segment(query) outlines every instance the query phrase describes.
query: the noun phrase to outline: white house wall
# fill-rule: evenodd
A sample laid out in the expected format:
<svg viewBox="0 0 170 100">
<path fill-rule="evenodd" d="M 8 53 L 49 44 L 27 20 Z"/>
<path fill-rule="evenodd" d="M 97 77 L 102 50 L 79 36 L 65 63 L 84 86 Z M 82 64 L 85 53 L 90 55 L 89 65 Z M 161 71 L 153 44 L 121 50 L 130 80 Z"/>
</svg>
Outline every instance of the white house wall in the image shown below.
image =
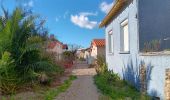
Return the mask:
<svg viewBox="0 0 170 100">
<path fill-rule="evenodd" d="M 91 58 L 92 56 L 95 60 L 97 57 L 97 50 L 98 48 L 97 47 L 93 45 L 91 53 Z"/>
<path fill-rule="evenodd" d="M 149 55 L 145 56 L 144 55 L 140 55 L 139 50 L 139 40 L 138 24 L 137 13 L 138 9 L 136 1 L 138 0 L 133 0 L 133 2 L 122 12 L 107 26 L 106 27 L 105 33 L 106 43 L 106 61 L 108 65 L 109 70 L 112 70 L 117 73 L 123 78 L 125 78 L 129 80 L 130 81 L 134 81 L 134 75 L 131 74 L 136 74 L 135 78 L 136 83 L 135 84 L 138 88 L 139 82 L 137 82 L 137 81 L 139 77 L 137 76 L 139 73 L 139 66 L 144 62 L 148 69 L 153 67 L 150 77 L 151 80 L 149 81 L 148 88 L 147 92 L 151 95 L 153 96 L 160 97 L 161 100 L 164 100 L 165 96 L 164 92 L 165 80 L 165 70 L 169 68 L 170 68 L 170 55 L 157 55 L 153 56 Z M 120 51 L 120 25 L 127 17 L 128 19 L 130 39 L 130 53 L 128 54 L 122 54 Z M 108 33 L 111 29 L 113 32 L 113 53 L 109 53 L 108 42 Z"/>
<path fill-rule="evenodd" d="M 62 45 L 58 44 L 56 44 L 56 46 L 52 49 L 47 49 L 48 52 L 51 52 L 55 54 L 57 60 L 61 60 L 62 58 L 63 48 L 62 50 Z"/>
<path fill-rule="evenodd" d="M 125 63 L 126 65 L 128 60 L 130 58 L 132 58 L 132 56 L 136 56 L 138 52 L 138 44 L 137 25 L 137 21 L 136 17 L 137 11 L 136 4 L 135 0 L 134 1 L 134 2 L 129 5 L 120 15 L 109 24 L 106 28 L 105 34 L 106 38 L 106 60 L 108 64 L 109 69 L 113 69 L 115 72 L 122 73 L 122 69 Z M 120 54 L 120 26 L 121 26 L 120 24 L 126 19 L 128 19 L 129 26 L 130 42 L 130 54 Z M 109 53 L 108 44 L 108 33 L 111 29 L 113 32 L 113 53 Z M 122 76 L 121 73 L 120 75 Z"/>
</svg>

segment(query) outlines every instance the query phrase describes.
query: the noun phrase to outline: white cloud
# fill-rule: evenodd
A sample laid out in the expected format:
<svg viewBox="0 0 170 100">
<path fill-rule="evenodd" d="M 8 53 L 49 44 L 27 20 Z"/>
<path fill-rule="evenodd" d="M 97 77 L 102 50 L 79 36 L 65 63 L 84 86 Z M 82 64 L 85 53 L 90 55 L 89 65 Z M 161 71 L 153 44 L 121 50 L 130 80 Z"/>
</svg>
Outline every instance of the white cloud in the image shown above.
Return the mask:
<svg viewBox="0 0 170 100">
<path fill-rule="evenodd" d="M 92 13 L 86 12 L 82 12 L 84 13 L 81 13 L 77 15 L 71 15 L 71 22 L 78 26 L 82 28 L 91 29 L 95 28 L 97 24 L 97 21 L 90 21 L 88 17 L 89 16 L 93 16 L 97 15 Z"/>
<path fill-rule="evenodd" d="M 97 16 L 98 13 L 96 12 L 97 13 L 85 12 L 81 12 L 80 15 L 87 16 Z"/>
<path fill-rule="evenodd" d="M 114 0 L 112 3 L 102 2 L 100 5 L 100 10 L 105 13 L 108 13 L 111 9 L 114 3 Z"/>
<path fill-rule="evenodd" d="M 31 0 L 29 2 L 22 4 L 26 7 L 33 7 L 34 6 L 34 2 L 35 1 Z"/>
</svg>

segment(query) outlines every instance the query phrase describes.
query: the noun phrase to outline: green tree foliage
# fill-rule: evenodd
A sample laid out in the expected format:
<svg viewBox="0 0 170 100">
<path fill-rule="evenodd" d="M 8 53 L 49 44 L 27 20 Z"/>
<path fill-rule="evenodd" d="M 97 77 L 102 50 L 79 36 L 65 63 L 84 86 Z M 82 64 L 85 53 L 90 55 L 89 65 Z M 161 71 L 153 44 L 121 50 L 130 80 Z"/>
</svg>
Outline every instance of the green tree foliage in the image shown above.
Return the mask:
<svg viewBox="0 0 170 100">
<path fill-rule="evenodd" d="M 16 89 L 18 84 L 16 83 L 18 82 L 15 70 L 14 71 L 15 66 L 14 61 L 11 57 L 11 54 L 9 52 L 5 52 L 2 54 L 2 58 L 0 60 L 0 81 L 1 79 L 0 84 L 0 90 L 4 93 L 13 93 Z"/>
<path fill-rule="evenodd" d="M 75 58 L 74 52 L 70 51 L 65 51 L 65 53 L 64 51 L 62 55 L 65 61 L 73 61 Z"/>
<path fill-rule="evenodd" d="M 45 39 L 44 34 L 41 34 L 42 30 L 40 30 L 40 25 L 42 25 L 42 22 L 40 22 L 39 26 L 36 26 L 36 17 L 31 14 L 26 14 L 25 12 L 18 8 L 16 8 L 12 14 L 13 15 L 7 15 L 6 11 L 4 9 L 4 13 L 6 13 L 6 17 L 0 17 L 0 84 L 0 90 L 9 93 L 14 92 L 16 88 L 18 83 L 34 82 L 39 75 L 43 72 L 43 73 L 48 74 L 54 72 L 54 71 L 59 69 L 57 65 L 55 63 L 50 57 L 51 56 L 47 56 L 44 46 Z"/>
</svg>

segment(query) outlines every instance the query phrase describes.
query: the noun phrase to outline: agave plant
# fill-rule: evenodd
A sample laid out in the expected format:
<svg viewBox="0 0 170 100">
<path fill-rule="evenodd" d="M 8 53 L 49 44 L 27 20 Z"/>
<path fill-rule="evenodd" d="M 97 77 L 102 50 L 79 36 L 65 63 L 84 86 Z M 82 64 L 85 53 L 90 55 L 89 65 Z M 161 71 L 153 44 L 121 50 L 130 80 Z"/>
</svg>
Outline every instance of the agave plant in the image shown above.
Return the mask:
<svg viewBox="0 0 170 100">
<path fill-rule="evenodd" d="M 45 57 L 43 55 L 44 49 L 42 45 L 43 45 L 43 40 L 40 33 L 39 32 L 38 34 L 39 30 L 37 30 L 35 23 L 35 17 L 31 15 L 25 15 L 23 11 L 21 9 L 17 8 L 16 8 L 12 15 L 3 17 L 0 18 L 0 59 L 3 59 L 2 54 L 4 54 L 4 52 L 9 52 L 10 54 L 10 56 L 13 60 L 14 71 L 16 72 L 18 78 L 19 78 L 23 81 L 21 82 L 26 82 L 35 80 L 36 77 L 38 77 L 36 73 L 40 73 L 43 72 L 47 73 L 53 71 L 54 71 L 54 63 Z M 1 81 L 0 79 L 1 83 L 3 83 L 2 79 Z"/>
</svg>

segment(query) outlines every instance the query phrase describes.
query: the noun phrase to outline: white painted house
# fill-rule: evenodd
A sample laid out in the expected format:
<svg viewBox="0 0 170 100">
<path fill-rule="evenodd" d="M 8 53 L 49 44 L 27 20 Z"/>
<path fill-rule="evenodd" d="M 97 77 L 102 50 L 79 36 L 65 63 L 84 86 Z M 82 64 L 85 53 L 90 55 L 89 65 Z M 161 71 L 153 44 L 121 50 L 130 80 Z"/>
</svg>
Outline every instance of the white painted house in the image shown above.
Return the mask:
<svg viewBox="0 0 170 100">
<path fill-rule="evenodd" d="M 84 59 L 85 51 L 85 49 L 81 48 L 82 49 L 78 49 L 76 52 L 77 57 L 80 59 Z"/>
<path fill-rule="evenodd" d="M 91 64 L 91 59 L 90 61 L 91 53 L 90 55 L 91 50 L 92 49 L 89 48 L 85 49 L 84 58 L 87 62 L 87 64 Z"/>
<path fill-rule="evenodd" d="M 140 79 L 140 74 L 141 66 L 144 65 L 146 69 L 146 90 L 148 94 L 155 97 L 159 97 L 162 100 L 170 100 L 170 0 L 115 0 L 115 3 L 110 12 L 106 16 L 101 23 L 99 27 L 105 27 L 106 51 L 106 60 L 109 70 L 112 70 L 120 75 L 120 77 L 127 80 L 139 89 L 142 87 Z M 96 57 L 96 51 L 92 54 Z M 93 49 L 97 49 L 94 46 Z"/>
<path fill-rule="evenodd" d="M 91 51 L 90 54 L 90 58 L 88 58 L 92 61 L 90 61 L 93 65 L 96 58 L 97 60 L 97 56 L 104 56 L 105 58 L 105 39 L 94 39 L 91 43 L 91 48 L 90 46 Z"/>
</svg>

